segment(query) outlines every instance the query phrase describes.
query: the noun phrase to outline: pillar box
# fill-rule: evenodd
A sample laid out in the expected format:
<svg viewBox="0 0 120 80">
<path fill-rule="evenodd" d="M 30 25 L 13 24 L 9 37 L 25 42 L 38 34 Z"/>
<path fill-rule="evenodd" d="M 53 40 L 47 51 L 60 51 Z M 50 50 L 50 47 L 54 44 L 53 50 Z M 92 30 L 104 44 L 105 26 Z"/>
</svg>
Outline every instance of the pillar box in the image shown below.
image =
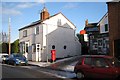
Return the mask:
<svg viewBox="0 0 120 80">
<path fill-rule="evenodd" d="M 51 50 L 51 58 L 53 62 L 56 60 L 56 50 Z"/>
</svg>

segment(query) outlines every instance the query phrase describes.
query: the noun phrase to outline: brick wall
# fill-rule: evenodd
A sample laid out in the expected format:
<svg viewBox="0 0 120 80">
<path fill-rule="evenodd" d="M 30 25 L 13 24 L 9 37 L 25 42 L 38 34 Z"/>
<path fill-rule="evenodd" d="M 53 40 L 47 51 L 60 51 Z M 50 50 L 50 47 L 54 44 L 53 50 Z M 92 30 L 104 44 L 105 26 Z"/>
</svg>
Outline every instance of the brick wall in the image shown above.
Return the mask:
<svg viewBox="0 0 120 80">
<path fill-rule="evenodd" d="M 109 2 L 107 3 L 108 7 L 108 15 L 109 29 L 109 37 L 110 43 L 109 41 L 110 46 L 109 44 L 110 48 L 110 54 L 108 54 L 113 56 L 117 54 L 115 50 L 116 47 L 115 46 L 114 47 L 115 43 L 114 41 L 120 39 L 120 2 Z"/>
</svg>

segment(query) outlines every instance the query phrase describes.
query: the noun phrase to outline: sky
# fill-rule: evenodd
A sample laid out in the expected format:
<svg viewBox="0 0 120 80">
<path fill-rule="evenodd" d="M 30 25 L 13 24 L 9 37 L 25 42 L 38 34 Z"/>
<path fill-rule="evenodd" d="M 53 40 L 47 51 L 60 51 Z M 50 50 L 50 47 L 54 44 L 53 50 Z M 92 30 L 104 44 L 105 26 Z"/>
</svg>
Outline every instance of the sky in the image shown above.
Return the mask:
<svg viewBox="0 0 120 80">
<path fill-rule="evenodd" d="M 69 2 L 44 2 L 44 0 L 40 0 L 40 2 L 35 2 L 29 1 L 29 2 L 24 0 L 23 2 L 18 2 L 20 1 L 15 2 L 11 1 L 12 2 L 8 1 L 10 2 L 5 1 L 0 3 L 0 19 L 1 17 L 0 21 L 2 24 L 2 28 L 1 30 L 8 33 L 8 19 L 10 16 L 11 20 L 11 24 L 10 22 L 11 28 L 11 42 L 16 41 L 14 40 L 19 39 L 19 29 L 40 19 L 40 13 L 44 6 L 43 3 L 45 3 L 45 5 L 48 10 L 51 16 L 57 13 L 61 12 L 75 25 L 77 29 L 76 28 L 76 33 L 79 33 L 80 31 L 80 30 L 84 29 L 85 25 L 85 21 L 87 18 L 89 23 L 94 23 L 99 22 L 102 17 L 106 14 L 107 10 L 107 5 L 105 1 L 103 2 L 87 2 L 83 1 Z"/>
</svg>

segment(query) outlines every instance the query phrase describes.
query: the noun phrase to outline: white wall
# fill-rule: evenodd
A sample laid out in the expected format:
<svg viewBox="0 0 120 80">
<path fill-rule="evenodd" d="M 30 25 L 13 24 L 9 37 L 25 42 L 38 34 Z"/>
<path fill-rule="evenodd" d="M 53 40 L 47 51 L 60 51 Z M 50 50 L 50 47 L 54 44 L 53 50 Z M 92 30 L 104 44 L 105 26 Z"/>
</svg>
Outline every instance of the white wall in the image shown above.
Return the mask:
<svg viewBox="0 0 120 80">
<path fill-rule="evenodd" d="M 46 46 L 46 34 L 48 34 L 57 29 L 58 28 L 58 24 L 57 23 L 59 18 L 61 21 L 61 26 L 64 27 L 68 27 L 74 29 L 75 29 L 75 26 L 68 21 L 60 12 L 59 14 L 53 17 L 51 17 L 51 18 L 44 21 L 43 22 L 43 46 Z"/>
<path fill-rule="evenodd" d="M 51 56 L 52 45 L 54 45 L 57 47 L 55 48 L 57 52 L 56 51 L 57 55 L 56 54 L 57 58 L 61 58 L 69 56 L 80 55 L 81 53 L 81 45 L 75 36 L 75 26 L 72 24 L 60 13 L 61 14 L 56 15 L 56 16 L 49 19 L 45 21 L 43 21 L 44 25 L 43 23 L 43 46 L 46 46 L 46 48 L 44 52 L 47 53 L 48 53 L 49 57 L 50 60 Z M 58 26 L 57 21 L 58 23 L 58 19 L 61 19 L 61 26 Z M 64 49 L 64 45 L 68 46 L 66 47 L 68 48 Z M 48 37 L 46 40 L 46 34 L 48 34 L 47 37 Z M 47 54 L 46 55 L 47 57 Z"/>
<path fill-rule="evenodd" d="M 67 20 L 60 12 L 59 14 L 45 21 L 43 21 L 44 25 L 43 23 L 43 46 L 46 46 L 46 48 L 44 51 L 46 53 L 48 53 L 48 56 L 50 60 L 51 56 L 52 45 L 55 45 L 56 53 L 57 53 L 56 56 L 57 58 L 61 58 L 69 56 L 80 55 L 81 53 L 81 45 L 77 39 L 76 40 L 75 33 L 75 26 L 68 21 L 70 20 Z M 58 19 L 62 20 L 61 21 L 61 26 L 58 26 Z M 64 47 L 66 44 L 67 48 L 65 50 Z M 45 56 L 45 58 L 47 58 L 47 54 L 43 56 Z M 47 38 L 46 40 L 46 35 L 47 37 Z M 47 35 L 45 34 L 49 34 Z M 45 45 L 49 45 L 47 46 Z"/>
<path fill-rule="evenodd" d="M 108 27 L 108 31 L 105 31 L 105 24 L 108 24 L 108 13 L 107 13 L 98 24 L 100 24 L 100 33 L 105 33 L 109 32 L 109 25 Z"/>
<path fill-rule="evenodd" d="M 48 34 L 48 47 L 49 45 L 48 50 L 49 57 L 50 59 L 50 54 L 52 49 L 52 45 L 55 45 L 56 55 L 57 58 L 61 58 L 65 57 L 70 56 L 80 55 L 81 53 L 81 47 L 80 42 L 79 44 L 76 40 L 75 42 L 76 39 L 74 35 L 74 30 L 73 29 L 58 27 L 60 28 L 58 28 L 54 31 L 52 33 Z M 66 46 L 66 49 L 64 49 L 64 46 Z"/>
</svg>

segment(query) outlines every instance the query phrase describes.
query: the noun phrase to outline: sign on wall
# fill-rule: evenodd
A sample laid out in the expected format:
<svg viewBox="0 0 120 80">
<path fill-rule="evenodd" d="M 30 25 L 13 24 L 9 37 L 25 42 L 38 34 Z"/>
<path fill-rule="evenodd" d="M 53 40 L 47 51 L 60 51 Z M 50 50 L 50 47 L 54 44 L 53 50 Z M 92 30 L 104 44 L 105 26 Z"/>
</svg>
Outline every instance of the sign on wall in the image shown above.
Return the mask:
<svg viewBox="0 0 120 80">
<path fill-rule="evenodd" d="M 88 34 L 84 34 L 84 41 L 87 42 L 88 42 Z"/>
</svg>

